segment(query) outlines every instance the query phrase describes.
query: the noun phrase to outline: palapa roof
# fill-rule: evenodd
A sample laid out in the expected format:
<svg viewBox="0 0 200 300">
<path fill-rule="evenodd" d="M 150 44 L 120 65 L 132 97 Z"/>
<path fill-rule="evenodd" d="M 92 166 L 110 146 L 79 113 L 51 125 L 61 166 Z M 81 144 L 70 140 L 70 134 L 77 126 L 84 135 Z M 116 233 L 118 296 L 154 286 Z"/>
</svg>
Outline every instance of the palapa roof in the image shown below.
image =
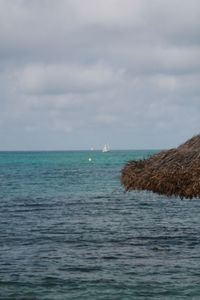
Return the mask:
<svg viewBox="0 0 200 300">
<path fill-rule="evenodd" d="M 124 186 L 126 191 L 133 190 L 147 190 L 162 194 L 169 196 L 178 196 L 181 198 L 187 198 L 200 197 L 200 134 L 195 136 L 177 148 L 159 152 L 147 159 L 136 161 L 129 161 L 122 170 L 121 181 Z"/>
</svg>

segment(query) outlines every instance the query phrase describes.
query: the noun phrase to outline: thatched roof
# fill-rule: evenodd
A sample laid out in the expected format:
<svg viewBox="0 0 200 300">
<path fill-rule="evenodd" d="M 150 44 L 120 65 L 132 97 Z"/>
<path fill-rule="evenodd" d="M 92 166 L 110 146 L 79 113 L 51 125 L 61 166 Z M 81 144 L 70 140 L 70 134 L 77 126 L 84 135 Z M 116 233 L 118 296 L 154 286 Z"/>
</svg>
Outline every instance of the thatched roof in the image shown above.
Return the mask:
<svg viewBox="0 0 200 300">
<path fill-rule="evenodd" d="M 121 180 L 127 191 L 134 189 L 141 190 L 149 190 L 160 194 L 164 194 L 168 196 L 178 196 L 182 198 L 187 198 L 200 197 L 200 134 L 195 136 L 177 148 L 164 151 L 158 153 L 145 160 L 131 161 L 126 164 L 122 171 Z"/>
</svg>

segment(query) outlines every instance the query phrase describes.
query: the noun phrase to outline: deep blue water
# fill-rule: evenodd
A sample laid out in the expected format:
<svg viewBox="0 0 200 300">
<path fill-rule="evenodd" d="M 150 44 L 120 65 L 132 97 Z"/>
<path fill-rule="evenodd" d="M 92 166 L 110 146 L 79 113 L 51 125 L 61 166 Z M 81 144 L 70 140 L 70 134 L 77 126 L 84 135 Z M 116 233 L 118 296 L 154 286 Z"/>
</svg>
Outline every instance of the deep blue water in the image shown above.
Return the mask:
<svg viewBox="0 0 200 300">
<path fill-rule="evenodd" d="M 148 192 L 133 191 L 125 194 L 120 184 L 120 171 L 124 163 L 131 159 L 139 159 L 150 155 L 152 151 L 113 151 L 109 153 L 80 151 L 75 152 L 0 152 L 0 299 L 46 299 L 51 300 L 72 299 L 104 299 L 108 300 L 149 299 L 200 299 L 200 203 L 199 199 L 191 200 L 183 200 L 161 196 Z"/>
</svg>

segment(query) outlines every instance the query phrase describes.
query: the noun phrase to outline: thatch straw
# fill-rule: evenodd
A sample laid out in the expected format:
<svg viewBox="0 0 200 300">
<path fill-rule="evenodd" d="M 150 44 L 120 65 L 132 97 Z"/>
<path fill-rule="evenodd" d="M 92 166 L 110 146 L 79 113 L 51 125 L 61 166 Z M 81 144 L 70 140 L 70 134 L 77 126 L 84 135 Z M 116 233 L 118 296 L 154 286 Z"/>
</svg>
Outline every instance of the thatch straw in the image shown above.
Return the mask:
<svg viewBox="0 0 200 300">
<path fill-rule="evenodd" d="M 126 164 L 122 171 L 121 179 L 126 191 L 134 189 L 141 190 L 147 190 L 162 194 L 169 196 L 178 196 L 181 198 L 187 198 L 200 197 L 200 135 L 197 135 L 178 147 L 178 148 L 160 152 L 145 160 L 131 161 Z"/>
</svg>

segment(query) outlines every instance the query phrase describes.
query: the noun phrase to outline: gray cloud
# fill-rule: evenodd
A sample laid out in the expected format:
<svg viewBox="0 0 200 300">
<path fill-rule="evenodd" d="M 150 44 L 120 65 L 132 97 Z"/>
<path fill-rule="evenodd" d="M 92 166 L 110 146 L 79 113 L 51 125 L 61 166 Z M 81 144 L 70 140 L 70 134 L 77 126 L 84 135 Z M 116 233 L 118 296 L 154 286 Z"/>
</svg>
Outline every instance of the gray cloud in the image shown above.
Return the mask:
<svg viewBox="0 0 200 300">
<path fill-rule="evenodd" d="M 190 136 L 199 132 L 200 114 L 199 88 L 200 72 L 200 41 L 199 37 L 200 19 L 200 4 L 198 0 L 162 0 L 154 0 L 150 2 L 146 0 L 109 0 L 105 1 L 93 0 L 59 0 L 31 0 L 27 1 L 19 0 L 14 1 L 0 0 L 0 125 L 1 149 L 47 149 L 90 148 L 91 144 L 97 148 L 107 140 L 113 148 L 157 148 L 172 147 Z"/>
<path fill-rule="evenodd" d="M 49 64 L 45 65 L 30 65 L 16 72 L 16 76 L 19 80 L 19 86 L 22 92 L 33 94 L 53 94 L 58 95 L 60 94 L 87 92 L 93 91 L 101 89 L 105 89 L 117 84 L 122 80 L 123 74 L 123 70 L 114 70 L 108 66 L 100 64 L 89 66 L 58 64 Z"/>
</svg>

